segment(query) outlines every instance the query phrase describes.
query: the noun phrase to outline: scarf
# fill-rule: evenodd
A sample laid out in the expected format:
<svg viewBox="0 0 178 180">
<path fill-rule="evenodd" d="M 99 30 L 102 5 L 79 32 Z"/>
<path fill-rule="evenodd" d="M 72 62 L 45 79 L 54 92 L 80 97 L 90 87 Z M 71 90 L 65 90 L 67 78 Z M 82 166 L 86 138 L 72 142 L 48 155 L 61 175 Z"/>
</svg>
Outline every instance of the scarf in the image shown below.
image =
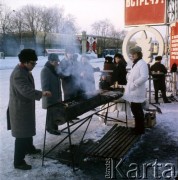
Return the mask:
<svg viewBox="0 0 178 180">
<path fill-rule="evenodd" d="M 138 61 L 142 59 L 135 59 L 133 62 L 132 69 Z"/>
</svg>

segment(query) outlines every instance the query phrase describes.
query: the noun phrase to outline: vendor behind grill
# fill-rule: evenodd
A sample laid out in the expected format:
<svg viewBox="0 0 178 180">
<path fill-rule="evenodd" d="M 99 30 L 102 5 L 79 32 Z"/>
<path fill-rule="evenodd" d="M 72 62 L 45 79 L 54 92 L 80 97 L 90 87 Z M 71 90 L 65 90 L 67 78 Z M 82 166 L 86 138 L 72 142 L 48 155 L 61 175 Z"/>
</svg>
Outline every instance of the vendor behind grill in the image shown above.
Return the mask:
<svg viewBox="0 0 178 180">
<path fill-rule="evenodd" d="M 117 53 L 116 55 L 115 53 L 114 60 L 114 65 L 113 70 L 112 81 L 114 85 L 117 81 L 118 85 L 126 85 L 127 81 L 126 78 L 127 74 L 127 70 L 126 69 L 127 63 L 124 58 L 122 54 Z"/>
<path fill-rule="evenodd" d="M 104 72 L 101 74 L 101 75 L 99 83 L 99 89 L 104 90 L 112 90 L 112 87 L 111 89 L 110 84 L 107 80 L 107 78 L 108 74 Z"/>
</svg>

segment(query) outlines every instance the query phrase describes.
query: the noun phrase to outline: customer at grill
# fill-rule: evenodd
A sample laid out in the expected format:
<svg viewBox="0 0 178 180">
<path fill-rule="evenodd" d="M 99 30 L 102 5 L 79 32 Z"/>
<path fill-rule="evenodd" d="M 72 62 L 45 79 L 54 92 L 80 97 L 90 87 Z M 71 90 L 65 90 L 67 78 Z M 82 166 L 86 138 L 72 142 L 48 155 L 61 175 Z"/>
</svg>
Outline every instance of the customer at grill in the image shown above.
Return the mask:
<svg viewBox="0 0 178 180">
<path fill-rule="evenodd" d="M 141 47 L 137 46 L 130 49 L 129 52 L 131 56 L 131 59 L 133 62 L 132 68 L 129 74 L 127 83 L 125 89 L 124 96 L 123 94 L 123 99 L 131 103 L 131 110 L 134 116 L 135 120 L 135 126 L 134 133 L 137 134 L 143 134 L 144 132 L 144 114 L 142 106 L 142 104 L 146 99 L 146 89 L 145 85 L 147 80 L 148 80 L 148 67 L 146 63 L 142 58 L 142 51 Z"/>
<path fill-rule="evenodd" d="M 112 79 L 113 84 L 115 84 L 117 82 L 118 85 L 126 85 L 127 82 L 126 77 L 127 73 L 126 68 L 127 64 L 123 56 L 124 55 L 117 53 L 119 54 L 115 54 L 114 59 L 114 65 Z"/>
<path fill-rule="evenodd" d="M 94 69 L 89 62 L 89 57 L 85 55 L 84 55 L 82 56 L 81 57 L 80 64 L 79 68 L 80 76 L 79 82 L 80 80 L 80 91 L 83 93 L 91 93 L 95 91 L 95 84 L 94 73 Z"/>
<path fill-rule="evenodd" d="M 60 135 L 60 131 L 58 129 L 58 125 L 63 124 L 63 122 L 57 122 L 57 112 L 56 112 L 54 107 L 50 106 L 52 105 L 62 101 L 61 84 L 61 82 L 56 68 L 59 66 L 59 58 L 57 54 L 53 53 L 48 55 L 48 60 L 43 68 L 41 72 L 41 86 L 43 91 L 49 91 L 53 94 L 52 95 L 51 97 L 43 97 L 42 100 L 42 107 L 43 109 L 47 109 L 46 124 L 46 130 L 50 133 L 56 135 Z"/>
<path fill-rule="evenodd" d="M 101 75 L 99 83 L 99 89 L 104 90 L 113 90 L 113 89 L 110 84 L 107 80 L 107 73 L 104 73 L 104 71 Z"/>
<path fill-rule="evenodd" d="M 60 71 L 62 75 L 61 80 L 62 78 L 62 87 L 64 95 L 64 99 L 65 101 L 71 99 L 75 98 L 78 95 L 80 87 L 79 76 L 79 64 L 74 57 L 74 52 L 73 48 L 68 47 L 67 49 L 66 47 L 65 57 L 60 63 Z"/>
<path fill-rule="evenodd" d="M 23 49 L 18 56 L 20 62 L 14 69 L 11 74 L 10 79 L 10 90 L 8 110 L 7 112 L 8 128 L 11 129 L 12 135 L 15 139 L 14 163 L 14 167 L 17 169 L 26 170 L 33 168 L 25 162 L 25 154 L 36 154 L 41 152 L 41 149 L 36 149 L 33 143 L 33 136 L 36 135 L 35 118 L 35 100 L 40 100 L 42 96 L 51 96 L 51 92 L 47 91 L 43 91 L 35 90 L 34 80 L 31 72 L 37 63 L 37 56 L 35 51 L 31 49 Z"/>
<path fill-rule="evenodd" d="M 106 71 L 111 71 L 107 73 L 106 79 L 110 84 L 111 85 L 112 85 L 112 81 L 113 71 L 114 66 L 113 59 L 111 56 L 106 56 L 105 59 L 103 70 Z"/>
<path fill-rule="evenodd" d="M 161 65 L 162 56 L 157 56 L 155 59 L 155 63 L 151 66 L 150 70 L 153 78 L 153 82 L 155 93 L 155 102 L 158 103 L 159 103 L 158 98 L 158 93 L 160 89 L 162 96 L 164 103 L 170 103 L 170 102 L 167 97 L 166 94 L 166 90 L 165 75 L 167 74 L 167 70 L 165 66 L 162 63 Z"/>
</svg>

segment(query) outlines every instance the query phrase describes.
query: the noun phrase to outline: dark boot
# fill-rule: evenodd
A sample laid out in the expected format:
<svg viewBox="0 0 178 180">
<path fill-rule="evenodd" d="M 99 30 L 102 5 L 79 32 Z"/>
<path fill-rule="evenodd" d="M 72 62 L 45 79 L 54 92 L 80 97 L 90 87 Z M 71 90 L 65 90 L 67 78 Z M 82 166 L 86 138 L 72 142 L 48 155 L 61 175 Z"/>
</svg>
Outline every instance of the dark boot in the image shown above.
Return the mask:
<svg viewBox="0 0 178 180">
<path fill-rule="evenodd" d="M 36 149 L 36 148 L 33 144 L 33 139 L 32 137 L 28 138 L 27 143 L 26 147 L 27 145 L 27 149 L 26 154 L 40 154 L 41 153 L 41 149 Z"/>
<path fill-rule="evenodd" d="M 14 168 L 17 169 L 24 170 L 28 170 L 32 169 L 32 166 L 27 164 L 24 159 L 20 164 L 15 164 L 14 162 Z"/>
<path fill-rule="evenodd" d="M 30 155 L 33 154 L 41 154 L 42 150 L 41 152 L 41 149 L 37 149 L 34 147 L 35 148 L 30 150 L 26 153 Z"/>
<path fill-rule="evenodd" d="M 166 95 L 166 91 L 161 91 L 164 103 L 171 103 L 171 101 L 169 101 Z"/>
<path fill-rule="evenodd" d="M 56 135 L 60 135 L 61 133 L 61 131 L 60 130 L 48 129 L 46 130 L 51 134 Z"/>
</svg>

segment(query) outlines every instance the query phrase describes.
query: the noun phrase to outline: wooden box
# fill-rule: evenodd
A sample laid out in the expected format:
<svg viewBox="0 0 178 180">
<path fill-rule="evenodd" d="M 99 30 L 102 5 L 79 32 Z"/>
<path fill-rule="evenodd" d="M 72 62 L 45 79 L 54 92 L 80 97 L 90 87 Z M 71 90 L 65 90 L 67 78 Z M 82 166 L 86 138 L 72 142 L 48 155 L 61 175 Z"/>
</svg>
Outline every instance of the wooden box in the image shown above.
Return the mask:
<svg viewBox="0 0 178 180">
<path fill-rule="evenodd" d="M 148 111 L 150 112 L 146 112 L 145 115 L 145 128 L 151 128 L 155 126 L 156 122 L 156 111 Z"/>
</svg>

